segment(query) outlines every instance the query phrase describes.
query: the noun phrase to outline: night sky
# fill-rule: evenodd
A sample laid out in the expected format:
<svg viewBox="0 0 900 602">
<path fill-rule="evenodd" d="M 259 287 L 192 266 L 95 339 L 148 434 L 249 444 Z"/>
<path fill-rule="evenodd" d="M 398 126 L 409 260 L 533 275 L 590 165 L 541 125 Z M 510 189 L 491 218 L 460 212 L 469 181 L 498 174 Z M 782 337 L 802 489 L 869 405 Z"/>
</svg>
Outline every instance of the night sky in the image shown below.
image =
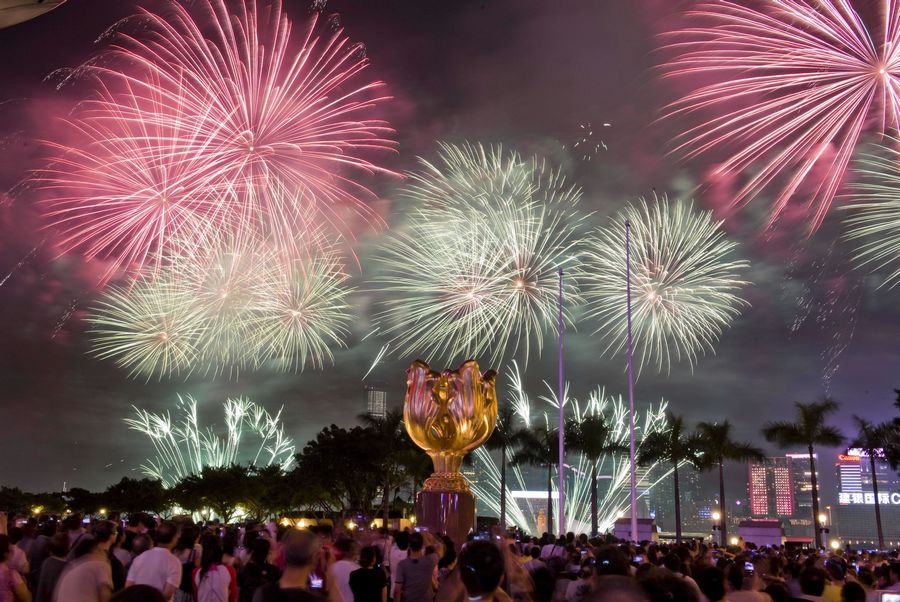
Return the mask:
<svg viewBox="0 0 900 602">
<path fill-rule="evenodd" d="M 398 132 L 399 154 L 385 161 L 398 172 L 415 166 L 415 156 L 434 157 L 437 140 L 502 143 L 525 153 L 537 153 L 562 166 L 584 190 L 583 208 L 598 225 L 629 200 L 656 189 L 719 211 L 729 184 L 704 185 L 711 162 L 685 163 L 665 152 L 673 136 L 691 123 L 659 119 L 660 110 L 682 90 L 660 76 L 660 32 L 676 26 L 686 3 L 655 0 L 606 2 L 517 0 L 443 3 L 433 0 L 329 0 L 323 13 L 338 13 L 350 39 L 365 43 L 373 75 L 386 81 L 393 97 L 386 115 Z M 100 489 L 124 475 L 139 476 L 136 468 L 151 451 L 148 441 L 122 424 L 134 405 L 153 410 L 171 409 L 178 392 L 198 397 L 205 420 L 221 422 L 220 402 L 228 396 L 245 395 L 273 410 L 284 404 L 284 422 L 299 448 L 326 423 L 349 425 L 364 410 L 362 380 L 383 341 L 369 337 L 374 294 L 359 291 L 352 299 L 359 311 L 347 349 L 335 352 L 334 366 L 294 375 L 261 372 L 242 375 L 238 381 L 193 377 L 188 380 L 134 381 L 112 364 L 88 357 L 83 310 L 96 298 L 98 267 L 73 256 L 55 257 L 40 219 L 39 194 L 27 182 L 29 171 L 41 167 L 38 139 L 52 134 L 53 123 L 85 93 L 77 84 L 57 90 L 51 71 L 80 64 L 103 46 L 94 41 L 108 27 L 140 6 L 159 8 L 153 0 L 70 0 L 62 7 L 35 20 L 0 31 L 0 196 L 0 248 L 0 405 L 5 419 L 0 441 L 0 483 L 35 490 L 59 490 L 64 485 Z M 844 404 L 837 422 L 849 432 L 854 412 L 878 421 L 890 412 L 900 365 L 898 292 L 876 288 L 881 280 L 850 269 L 837 221 L 832 219 L 811 239 L 800 222 L 786 218 L 772 236 L 759 234 L 767 199 L 761 198 L 727 220 L 728 232 L 741 242 L 740 254 L 752 262 L 745 298 L 752 304 L 722 337 L 715 356 L 703 357 L 694 370 L 675 364 L 670 375 L 645 372 L 636 384 L 639 404 L 665 399 L 690 422 L 729 418 L 738 436 L 772 450 L 758 435 L 762 421 L 791 417 L 793 401 L 809 401 L 828 393 Z M 567 372 L 577 397 L 602 384 L 612 393 L 626 393 L 624 361 L 599 358 L 600 343 L 587 323 L 566 339 Z M 390 384 L 390 405 L 400 407 L 409 357 L 392 357 L 377 369 L 377 376 Z M 587 161 L 571 149 L 585 123 L 604 124 L 603 139 L 608 148 Z M 555 379 L 555 353 L 546 350 L 543 357 L 531 360 L 527 378 L 532 394 L 543 393 L 542 379 Z M 400 220 L 391 210 L 399 181 L 383 178 L 374 182 L 382 198 L 376 208 L 389 224 Z M 353 274 L 357 285 L 364 290 L 369 254 L 379 235 L 362 233 Z M 309 1 L 285 0 L 285 9 L 295 21 L 309 17 Z M 732 478 L 733 496 L 745 484 L 744 478 Z M 546 349 L 554 349 L 555 336 L 548 332 Z M 826 484 L 834 479 L 825 463 Z"/>
</svg>

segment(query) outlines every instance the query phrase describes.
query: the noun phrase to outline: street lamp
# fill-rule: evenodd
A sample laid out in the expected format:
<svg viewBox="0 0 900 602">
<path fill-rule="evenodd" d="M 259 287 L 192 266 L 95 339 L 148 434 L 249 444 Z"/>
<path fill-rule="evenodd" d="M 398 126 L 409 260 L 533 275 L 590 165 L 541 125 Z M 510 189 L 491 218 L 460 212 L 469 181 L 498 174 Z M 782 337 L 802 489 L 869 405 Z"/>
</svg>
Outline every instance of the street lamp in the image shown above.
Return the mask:
<svg viewBox="0 0 900 602">
<path fill-rule="evenodd" d="M 817 518 L 818 518 L 818 529 L 821 541 L 827 541 L 827 535 L 830 531 L 826 525 L 826 521 L 827 517 L 825 513 L 820 513 Z M 835 546 L 838 540 L 832 540 L 831 544 L 833 549 L 837 549 Z"/>
<path fill-rule="evenodd" d="M 717 539 L 714 532 L 721 531 L 721 527 L 720 523 L 721 517 L 721 513 L 717 511 L 713 511 L 711 515 L 713 522 L 711 529 L 713 533 L 713 540 Z M 725 541 L 719 541 L 724 547 Z"/>
</svg>

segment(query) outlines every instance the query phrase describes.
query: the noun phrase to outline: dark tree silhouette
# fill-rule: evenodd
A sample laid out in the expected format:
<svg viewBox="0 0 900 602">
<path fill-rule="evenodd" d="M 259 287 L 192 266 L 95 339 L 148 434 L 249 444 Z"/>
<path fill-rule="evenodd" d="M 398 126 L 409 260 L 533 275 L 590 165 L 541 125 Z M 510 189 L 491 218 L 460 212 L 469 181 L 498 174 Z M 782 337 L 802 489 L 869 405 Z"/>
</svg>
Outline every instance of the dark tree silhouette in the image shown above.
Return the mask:
<svg viewBox="0 0 900 602">
<path fill-rule="evenodd" d="M 857 416 L 853 416 L 858 430 L 857 434 L 850 445 L 865 451 L 869 458 L 873 489 L 875 517 L 879 549 L 885 549 L 884 541 L 880 503 L 878 496 L 878 484 L 876 468 L 876 459 L 885 459 L 885 449 L 893 440 L 896 435 L 892 430 L 892 423 L 874 424 Z"/>
<path fill-rule="evenodd" d="M 610 440 L 612 430 L 603 417 L 599 415 L 593 415 L 585 418 L 580 422 L 570 420 L 566 425 L 566 432 L 565 436 L 568 443 L 568 448 L 581 453 L 587 459 L 591 466 L 590 501 L 591 525 L 591 535 L 595 537 L 598 533 L 598 492 L 597 465 L 601 458 L 607 455 L 628 453 L 628 448 Z"/>
<path fill-rule="evenodd" d="M 724 462 L 729 461 L 738 461 L 761 460 L 765 457 L 762 450 L 749 443 L 737 442 L 731 439 L 731 423 L 726 420 L 721 423 L 700 422 L 697 427 L 697 434 L 703 456 L 701 468 L 707 470 L 718 467 L 720 493 L 719 502 L 721 545 L 726 546 L 728 542 L 727 535 L 727 508 L 725 500 Z"/>
<path fill-rule="evenodd" d="M 516 447 L 512 462 L 515 465 L 547 466 L 547 518 L 548 532 L 553 534 L 552 484 L 553 467 L 558 461 L 558 442 L 559 436 L 557 431 L 553 429 L 548 429 L 544 426 L 518 430 L 514 438 L 514 443 Z"/>
<path fill-rule="evenodd" d="M 645 465 L 651 465 L 655 463 L 665 463 L 672 466 L 673 474 L 673 486 L 676 534 L 676 543 L 682 543 L 682 527 L 680 493 L 679 470 L 680 465 L 687 464 L 696 468 L 702 466 L 702 454 L 700 450 L 700 441 L 696 435 L 687 435 L 684 431 L 684 424 L 683 417 L 670 415 L 667 422 L 667 428 L 662 431 L 656 431 L 643 438 L 638 457 L 638 463 Z"/>
<path fill-rule="evenodd" d="M 818 445 L 833 447 L 839 446 L 844 440 L 843 435 L 835 428 L 826 424 L 827 417 L 838 410 L 839 404 L 832 399 L 826 398 L 820 401 L 807 403 L 795 402 L 796 414 L 796 422 L 780 421 L 770 422 L 761 431 L 768 441 L 776 443 L 783 448 L 798 446 L 805 446 L 808 452 L 811 475 L 811 488 L 814 531 L 814 540 L 817 549 L 822 546 L 819 510 L 818 482 L 817 478 L 814 447 Z"/>
<path fill-rule="evenodd" d="M 485 444 L 488 449 L 500 452 L 501 461 L 500 470 L 500 525 L 504 530 L 506 527 L 506 491 L 507 463 L 508 455 L 515 445 L 516 428 L 514 423 L 516 415 L 514 408 L 508 404 L 498 409 L 498 415 L 495 428 L 490 437 Z"/>
</svg>

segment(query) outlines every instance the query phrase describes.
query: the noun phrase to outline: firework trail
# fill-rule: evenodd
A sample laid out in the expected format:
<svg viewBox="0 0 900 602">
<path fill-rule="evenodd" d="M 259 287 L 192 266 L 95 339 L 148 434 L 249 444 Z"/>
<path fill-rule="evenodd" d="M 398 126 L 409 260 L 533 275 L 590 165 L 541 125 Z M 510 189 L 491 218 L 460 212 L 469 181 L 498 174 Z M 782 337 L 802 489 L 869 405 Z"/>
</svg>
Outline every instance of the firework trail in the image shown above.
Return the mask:
<svg viewBox="0 0 900 602">
<path fill-rule="evenodd" d="M 43 240 L 42 242 L 33 248 L 27 253 L 14 265 L 10 271 L 0 282 L 0 286 L 3 286 L 15 272 L 21 268 L 28 260 L 36 254 L 39 249 L 43 244 Z"/>
<path fill-rule="evenodd" d="M 604 354 L 619 357 L 626 342 L 626 277 L 625 222 L 631 223 L 631 259 L 633 339 L 639 374 L 646 364 L 654 364 L 658 371 L 669 371 L 673 361 L 686 361 L 693 367 L 701 354 L 714 350 L 714 343 L 747 303 L 737 295 L 747 283 L 740 278 L 749 265 L 747 261 L 730 258 L 737 244 L 726 239 L 720 222 L 714 221 L 710 212 L 695 212 L 692 203 L 670 202 L 665 195 L 655 197 L 652 203 L 642 199 L 612 218 L 609 224 L 597 232 L 585 254 L 587 265 L 584 292 L 588 305 L 588 317 L 598 319 Z"/>
<path fill-rule="evenodd" d="M 392 229 L 376 258 L 382 270 L 373 280 L 378 290 L 386 294 L 377 316 L 396 351 L 449 360 L 490 354 L 492 364 L 522 347 L 526 360 L 533 346 L 540 353 L 544 332 L 556 325 L 558 306 L 558 270 L 566 265 L 565 291 L 568 309 L 578 304 L 578 229 L 582 220 L 575 210 L 581 191 L 567 184 L 562 176 L 537 159 L 525 159 L 501 148 L 469 144 L 442 146 L 438 163 L 422 161 L 423 171 L 412 174 L 405 195 L 416 204 L 408 213 L 410 220 L 405 227 Z"/>
<path fill-rule="evenodd" d="M 628 510 L 630 502 L 630 468 L 627 455 L 610 454 L 598 460 L 597 473 L 602 480 L 598 510 L 600 532 L 609 531 L 622 511 Z M 585 403 L 566 394 L 565 407 L 569 408 L 570 419 L 579 422 L 590 416 L 602 416 L 611 428 L 610 443 L 619 443 L 626 447 L 629 439 L 629 423 L 628 408 L 620 396 L 614 397 L 607 394 L 604 388 L 598 387 L 590 393 Z M 572 532 L 588 532 L 591 524 L 590 505 L 590 462 L 580 454 L 570 453 L 567 458 L 566 471 L 575 476 L 567 481 L 566 502 L 566 515 Z M 509 393 L 521 427 L 527 428 L 536 423 L 543 423 L 549 426 L 557 414 L 559 405 L 552 385 L 545 383 L 549 395 L 539 397 L 537 401 L 544 409 L 535 409 L 535 403 L 524 388 L 518 366 L 513 362 L 510 379 L 511 387 Z M 512 495 L 512 490 L 529 490 L 529 480 L 522 467 L 507 464 L 507 514 L 510 522 L 531 533 L 537 532 L 537 512 L 546 508 L 546 494 L 538 503 L 525 502 L 520 505 Z M 499 516 L 500 469 L 498 463 L 486 448 L 482 447 L 473 451 L 478 479 L 471 487 L 478 499 Z M 636 429 L 641 439 L 646 435 L 666 428 L 666 402 L 662 401 L 655 406 L 649 406 L 643 414 L 636 414 Z M 665 473 L 657 475 L 657 464 L 642 468 L 639 486 L 642 497 L 671 472 L 667 466 Z M 553 488 L 557 491 L 557 479 L 553 478 Z"/>
<path fill-rule="evenodd" d="M 235 463 L 247 462 L 255 466 L 278 466 L 283 470 L 289 469 L 294 461 L 295 446 L 292 439 L 285 434 L 281 419 L 282 407 L 274 417 L 264 408 L 245 398 L 227 399 L 223 405 L 225 432 L 221 433 L 214 427 L 201 427 L 198 417 L 197 402 L 193 397 L 179 395 L 176 406 L 180 419 L 173 419 L 169 411 L 157 414 L 134 407 L 135 417 L 124 419 L 129 428 L 148 435 L 157 454 L 140 467 L 146 476 L 160 480 L 165 487 L 172 487 L 187 476 L 199 474 L 207 467 L 225 467 Z M 248 448 L 249 441 L 247 435 L 255 437 L 256 441 Z"/>
<path fill-rule="evenodd" d="M 880 22 L 870 31 L 848 0 L 778 0 L 761 4 L 759 10 L 736 1 L 704 2 L 687 14 L 692 26 L 671 34 L 670 48 L 679 54 L 663 68 L 667 74 L 690 82 L 716 80 L 712 83 L 698 83 L 690 92 L 665 110 L 666 117 L 680 119 L 692 114 L 703 122 L 683 132 L 675 149 L 689 157 L 727 153 L 717 171 L 748 178 L 733 200 L 734 206 L 744 205 L 766 189 L 775 194 L 767 225 L 772 227 L 787 210 L 792 200 L 805 203 L 811 234 L 821 225 L 846 177 L 852 155 L 864 133 L 882 134 L 898 126 L 900 113 L 900 11 L 895 0 L 880 2 Z M 707 111 L 719 111 L 718 116 L 707 117 Z"/>
</svg>

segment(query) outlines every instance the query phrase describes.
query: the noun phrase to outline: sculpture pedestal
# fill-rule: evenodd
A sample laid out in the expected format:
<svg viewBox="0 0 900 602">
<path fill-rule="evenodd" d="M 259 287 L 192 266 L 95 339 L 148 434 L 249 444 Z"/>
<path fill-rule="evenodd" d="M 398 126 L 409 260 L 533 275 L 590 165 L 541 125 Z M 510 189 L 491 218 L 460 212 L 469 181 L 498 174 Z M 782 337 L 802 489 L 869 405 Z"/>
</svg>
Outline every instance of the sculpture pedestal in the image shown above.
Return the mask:
<svg viewBox="0 0 900 602">
<path fill-rule="evenodd" d="M 443 533 L 450 537 L 460 547 L 467 539 L 468 533 L 475 528 L 475 501 L 472 492 L 442 491 L 422 491 L 418 493 L 416 504 L 416 513 L 417 525 L 420 529 L 435 533 Z"/>
</svg>

